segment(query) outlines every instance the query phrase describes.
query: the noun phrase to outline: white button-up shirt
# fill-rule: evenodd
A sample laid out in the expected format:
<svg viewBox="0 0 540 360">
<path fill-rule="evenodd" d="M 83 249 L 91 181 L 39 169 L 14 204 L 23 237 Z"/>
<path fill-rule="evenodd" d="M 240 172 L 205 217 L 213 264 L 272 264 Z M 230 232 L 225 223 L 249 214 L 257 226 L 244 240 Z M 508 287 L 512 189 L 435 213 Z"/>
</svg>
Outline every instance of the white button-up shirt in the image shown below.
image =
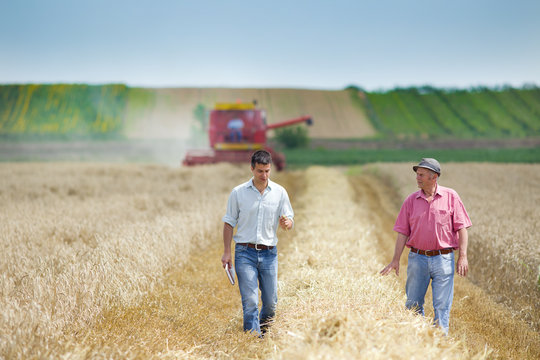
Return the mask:
<svg viewBox="0 0 540 360">
<path fill-rule="evenodd" d="M 272 246 L 276 246 L 278 241 L 276 233 L 279 223 L 280 216 L 284 215 L 293 221 L 294 213 L 287 192 L 282 186 L 268 179 L 268 184 L 262 195 L 255 186 L 252 179 L 236 187 L 232 191 L 229 197 L 227 205 L 227 211 L 222 220 L 233 227 L 238 226 L 237 231 L 233 238 L 236 243 L 251 243 Z"/>
</svg>

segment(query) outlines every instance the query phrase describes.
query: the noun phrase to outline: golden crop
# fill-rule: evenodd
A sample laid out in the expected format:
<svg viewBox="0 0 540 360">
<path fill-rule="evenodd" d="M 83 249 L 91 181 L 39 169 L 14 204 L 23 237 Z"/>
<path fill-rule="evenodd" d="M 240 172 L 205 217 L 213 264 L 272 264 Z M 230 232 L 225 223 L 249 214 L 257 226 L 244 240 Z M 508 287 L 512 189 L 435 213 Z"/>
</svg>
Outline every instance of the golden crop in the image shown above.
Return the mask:
<svg viewBox="0 0 540 360">
<path fill-rule="evenodd" d="M 0 271 L 1 275 L 0 294 L 0 358 L 57 357 L 71 336 L 68 332 L 77 333 L 99 320 L 103 310 L 113 307 L 133 305 L 156 286 L 166 269 L 186 261 L 193 249 L 210 244 L 211 239 L 208 234 L 215 231 L 222 214 L 228 191 L 237 181 L 233 168 L 222 166 L 184 170 L 174 170 L 158 166 L 70 164 L 0 164 L 1 181 L 0 192 L 0 247 Z"/>
<path fill-rule="evenodd" d="M 4 249 L 0 254 L 0 358 L 226 358 L 380 358 L 482 358 L 490 353 L 499 356 L 536 356 L 540 351 L 523 330 L 521 340 L 512 339 L 521 352 L 505 351 L 506 343 L 484 341 L 471 347 L 467 341 L 477 338 L 475 332 L 461 334 L 460 315 L 456 317 L 457 328 L 446 339 L 430 325 L 430 319 L 416 316 L 405 310 L 403 284 L 393 276 L 382 277 L 377 273 L 391 258 L 395 237 L 391 230 L 397 203 L 384 183 L 374 176 L 348 177 L 341 170 L 316 167 L 304 171 L 275 174 L 274 179 L 288 189 L 295 212 L 295 228 L 291 231 L 279 230 L 279 301 L 276 321 L 263 341 L 242 332 L 240 299 L 237 286 L 230 286 L 221 267 L 220 259 L 222 252 L 221 223 L 230 189 L 251 177 L 248 166 L 217 165 L 177 169 L 148 165 L 82 164 L 0 164 L 0 246 Z M 473 196 L 449 175 L 454 167 L 443 165 L 449 185 L 459 191 L 476 227 L 481 223 Z M 399 164 L 391 167 L 393 173 L 414 189 L 414 173 Z M 469 291 L 469 300 L 493 314 L 499 314 L 490 300 Z M 472 259 L 479 233 L 471 230 L 470 266 L 477 272 L 478 258 Z M 465 300 L 457 288 L 456 308 L 459 313 Z M 528 171 L 518 167 L 517 172 Z"/>
</svg>

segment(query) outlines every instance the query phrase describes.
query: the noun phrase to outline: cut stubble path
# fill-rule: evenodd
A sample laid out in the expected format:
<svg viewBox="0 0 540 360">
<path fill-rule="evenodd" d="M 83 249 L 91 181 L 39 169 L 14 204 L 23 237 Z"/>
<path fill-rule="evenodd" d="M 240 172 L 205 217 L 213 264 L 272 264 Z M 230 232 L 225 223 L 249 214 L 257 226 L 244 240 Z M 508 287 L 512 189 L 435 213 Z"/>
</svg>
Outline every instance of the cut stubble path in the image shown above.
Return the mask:
<svg viewBox="0 0 540 360">
<path fill-rule="evenodd" d="M 197 248 L 182 262 L 168 271 L 162 284 L 134 306 L 109 309 L 95 326 L 80 335 L 66 351 L 75 357 L 150 358 L 261 358 L 408 358 L 412 355 L 429 358 L 443 356 L 450 358 L 537 358 L 540 354 L 539 336 L 523 323 L 511 317 L 503 307 L 492 302 L 483 291 L 465 279 L 457 279 L 451 319 L 450 337 L 445 338 L 429 325 L 430 312 L 424 320 L 403 310 L 406 251 L 402 257 L 401 276 L 380 277 L 376 272 L 392 258 L 395 238 L 392 227 L 400 202 L 394 191 L 374 176 L 365 174 L 346 176 L 344 172 L 336 169 L 313 168 L 303 171 L 276 174 L 275 180 L 287 187 L 296 215 L 295 230 L 288 232 L 280 231 L 279 256 L 279 300 L 277 318 L 264 340 L 242 332 L 242 309 L 237 285 L 231 286 L 227 281 L 220 262 L 223 249 L 220 223 L 206 235 L 214 238 L 213 245 Z M 425 308 L 430 309 L 431 299 L 427 298 Z"/>
</svg>

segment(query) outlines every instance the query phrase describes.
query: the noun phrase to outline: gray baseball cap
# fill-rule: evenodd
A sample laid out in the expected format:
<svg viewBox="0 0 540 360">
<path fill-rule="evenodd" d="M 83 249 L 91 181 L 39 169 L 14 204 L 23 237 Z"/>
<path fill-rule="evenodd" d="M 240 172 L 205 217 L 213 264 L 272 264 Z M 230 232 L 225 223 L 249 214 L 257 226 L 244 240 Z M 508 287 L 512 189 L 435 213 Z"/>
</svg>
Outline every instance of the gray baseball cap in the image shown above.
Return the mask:
<svg viewBox="0 0 540 360">
<path fill-rule="evenodd" d="M 439 163 L 436 159 L 432 158 L 423 158 L 421 162 L 417 165 L 413 167 L 413 171 L 416 172 L 419 167 L 425 168 L 433 171 L 436 173 L 440 176 L 441 172 L 441 168 Z"/>
</svg>

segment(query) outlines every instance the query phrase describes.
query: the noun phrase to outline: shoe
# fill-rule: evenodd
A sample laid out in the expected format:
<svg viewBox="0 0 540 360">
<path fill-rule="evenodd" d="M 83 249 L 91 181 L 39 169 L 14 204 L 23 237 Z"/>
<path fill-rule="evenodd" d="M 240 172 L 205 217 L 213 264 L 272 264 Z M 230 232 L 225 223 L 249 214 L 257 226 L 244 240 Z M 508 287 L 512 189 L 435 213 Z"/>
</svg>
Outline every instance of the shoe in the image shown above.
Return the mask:
<svg viewBox="0 0 540 360">
<path fill-rule="evenodd" d="M 269 326 L 269 324 L 267 323 L 263 324 L 261 324 L 260 327 L 261 332 L 261 336 L 263 336 L 267 333 Z"/>
</svg>

